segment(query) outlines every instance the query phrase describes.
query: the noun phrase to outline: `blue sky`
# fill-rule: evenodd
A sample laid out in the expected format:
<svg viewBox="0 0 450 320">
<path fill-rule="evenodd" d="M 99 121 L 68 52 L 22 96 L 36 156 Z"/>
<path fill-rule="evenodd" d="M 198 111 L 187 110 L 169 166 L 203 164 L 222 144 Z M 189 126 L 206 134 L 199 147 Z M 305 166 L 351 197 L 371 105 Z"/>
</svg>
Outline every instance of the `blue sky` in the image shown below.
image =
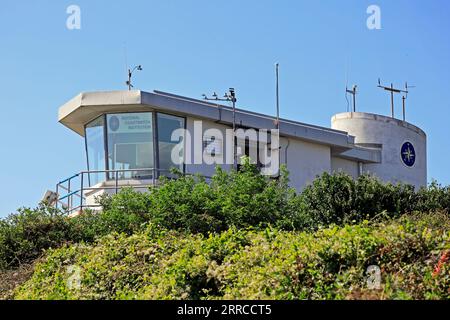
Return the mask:
<svg viewBox="0 0 450 320">
<path fill-rule="evenodd" d="M 281 70 L 281 116 L 288 118 L 329 127 L 331 115 L 348 109 L 344 94 L 346 81 L 359 86 L 358 110 L 390 115 L 389 96 L 376 87 L 378 77 L 401 87 L 406 80 L 417 87 L 411 92 L 408 102 L 407 120 L 423 128 L 428 133 L 428 177 L 450 185 L 450 171 L 447 167 L 449 152 L 450 81 L 449 0 L 420 1 L 338 0 L 277 1 L 257 0 L 125 1 L 75 0 L 3 1 L 0 9 L 0 104 L 2 119 L 0 134 L 2 145 L 0 161 L 0 216 L 4 216 L 23 206 L 35 206 L 47 189 L 52 189 L 57 181 L 85 168 L 83 139 L 56 122 L 58 107 L 82 91 L 125 89 L 125 45 L 129 65 L 142 64 L 145 70 L 134 77 L 136 88 L 148 91 L 158 89 L 192 97 L 201 97 L 201 93 L 223 92 L 232 85 L 237 89 L 239 107 L 270 114 L 274 114 L 274 63 L 279 61 Z M 66 8 L 73 3 L 81 8 L 81 30 L 67 30 L 66 25 Z M 382 30 L 368 30 L 366 8 L 373 3 L 381 8 Z M 396 103 L 399 118 L 401 100 L 398 96 Z"/>
</svg>

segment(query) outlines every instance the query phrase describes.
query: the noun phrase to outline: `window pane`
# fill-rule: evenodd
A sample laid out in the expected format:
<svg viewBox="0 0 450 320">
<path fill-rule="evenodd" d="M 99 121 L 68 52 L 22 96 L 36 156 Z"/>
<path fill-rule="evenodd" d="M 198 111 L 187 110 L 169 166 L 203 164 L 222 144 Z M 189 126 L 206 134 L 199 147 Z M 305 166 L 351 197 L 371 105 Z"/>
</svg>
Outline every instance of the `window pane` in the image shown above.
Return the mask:
<svg viewBox="0 0 450 320">
<path fill-rule="evenodd" d="M 87 147 L 88 164 L 88 168 L 90 171 L 105 170 L 105 158 L 104 135 L 104 117 L 100 115 L 100 117 L 86 125 L 85 131 Z M 105 180 L 105 173 L 95 173 L 89 174 L 88 181 L 89 185 L 91 186 Z"/>
<path fill-rule="evenodd" d="M 177 129 L 184 129 L 184 118 L 159 113 L 157 114 L 158 136 L 159 164 L 159 168 L 162 175 L 170 175 L 170 168 L 176 168 L 183 172 L 183 162 L 182 160 L 184 156 L 184 144 L 177 150 L 181 151 L 176 155 L 178 164 L 172 161 L 172 151 L 174 147 L 178 145 L 181 141 L 172 141 L 172 133 Z"/>
<path fill-rule="evenodd" d="M 107 115 L 108 149 L 108 161 L 110 170 L 127 170 L 117 173 L 120 179 L 140 178 L 141 179 L 152 179 L 153 170 L 141 170 L 135 171 L 132 169 L 153 169 L 154 165 L 153 146 L 153 136 L 152 113 L 122 113 L 120 114 L 111 114 Z M 113 179 L 115 175 L 111 174 L 110 178 Z"/>
</svg>

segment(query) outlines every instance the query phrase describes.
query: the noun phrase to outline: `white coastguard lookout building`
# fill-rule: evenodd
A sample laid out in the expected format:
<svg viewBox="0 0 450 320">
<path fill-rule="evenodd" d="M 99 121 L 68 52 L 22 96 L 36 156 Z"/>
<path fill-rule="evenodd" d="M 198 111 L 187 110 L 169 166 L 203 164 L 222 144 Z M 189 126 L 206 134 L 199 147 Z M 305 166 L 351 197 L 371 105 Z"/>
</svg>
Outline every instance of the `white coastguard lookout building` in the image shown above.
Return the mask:
<svg viewBox="0 0 450 320">
<path fill-rule="evenodd" d="M 85 207 L 96 208 L 96 197 L 104 193 L 114 193 L 126 186 L 144 190 L 157 182 L 161 175 L 172 177 L 170 169 L 174 167 L 186 174 L 199 174 L 207 178 L 214 174 L 216 165 L 222 166 L 226 170 L 239 166 L 241 157 L 246 154 L 266 175 L 277 176 L 279 164 L 285 164 L 290 172 L 291 185 L 299 191 L 323 172 L 345 172 L 356 178 L 360 175 L 370 173 L 387 182 L 401 182 L 411 184 L 417 187 L 426 186 L 427 180 L 426 134 L 419 128 L 407 122 L 390 117 L 362 112 L 350 112 L 334 115 L 331 120 L 331 128 L 327 128 L 285 119 L 278 121 L 271 116 L 158 91 L 150 92 L 134 90 L 128 91 L 92 92 L 80 94 L 59 108 L 59 121 L 85 140 L 87 169 L 58 183 L 55 195 L 57 205 L 62 206 L 73 212 L 79 212 Z M 274 130 L 278 122 L 280 131 Z"/>
</svg>

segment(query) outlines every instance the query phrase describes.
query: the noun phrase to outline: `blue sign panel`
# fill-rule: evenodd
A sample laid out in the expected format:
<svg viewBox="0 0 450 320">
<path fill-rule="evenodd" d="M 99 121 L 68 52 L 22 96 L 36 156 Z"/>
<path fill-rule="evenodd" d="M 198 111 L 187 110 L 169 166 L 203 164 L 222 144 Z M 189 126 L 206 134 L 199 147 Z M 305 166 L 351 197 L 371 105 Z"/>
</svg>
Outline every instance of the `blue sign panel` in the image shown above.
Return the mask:
<svg viewBox="0 0 450 320">
<path fill-rule="evenodd" d="M 415 150 L 413 146 L 410 142 L 405 142 L 402 147 L 401 150 L 401 157 L 403 162 L 406 166 L 411 167 L 415 164 L 415 160 L 416 156 Z"/>
</svg>

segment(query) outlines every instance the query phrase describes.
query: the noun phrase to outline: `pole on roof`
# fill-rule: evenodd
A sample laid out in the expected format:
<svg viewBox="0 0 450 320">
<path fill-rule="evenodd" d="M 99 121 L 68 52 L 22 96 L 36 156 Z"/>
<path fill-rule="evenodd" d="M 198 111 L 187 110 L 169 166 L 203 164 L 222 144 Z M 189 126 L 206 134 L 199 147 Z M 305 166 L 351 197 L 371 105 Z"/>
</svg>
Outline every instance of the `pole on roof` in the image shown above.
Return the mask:
<svg viewBox="0 0 450 320">
<path fill-rule="evenodd" d="M 280 116 L 279 118 L 279 63 L 276 63 L 276 101 L 276 129 L 279 130 L 280 125 L 279 120 Z"/>
<path fill-rule="evenodd" d="M 276 128 L 278 135 L 278 141 L 280 141 L 280 112 L 279 93 L 279 63 L 276 63 L 276 112 Z M 280 154 L 281 149 L 281 145 L 279 145 L 278 152 L 278 166 L 280 165 L 281 161 L 281 152 Z M 280 174 L 279 168 L 278 167 L 278 177 Z"/>
</svg>

